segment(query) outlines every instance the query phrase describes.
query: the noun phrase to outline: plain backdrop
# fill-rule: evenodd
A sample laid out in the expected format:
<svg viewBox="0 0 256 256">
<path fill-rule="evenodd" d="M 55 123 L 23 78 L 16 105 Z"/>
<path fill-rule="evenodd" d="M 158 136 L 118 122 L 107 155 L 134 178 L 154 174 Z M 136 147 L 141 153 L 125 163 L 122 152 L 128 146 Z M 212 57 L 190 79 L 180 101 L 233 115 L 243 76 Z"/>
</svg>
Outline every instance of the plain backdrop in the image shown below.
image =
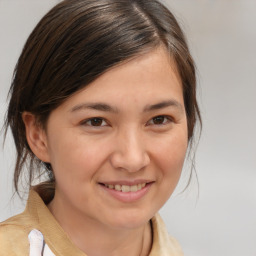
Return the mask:
<svg viewBox="0 0 256 256">
<path fill-rule="evenodd" d="M 197 152 L 197 172 L 199 184 L 198 191 L 195 178 L 186 192 L 179 194 L 185 182 L 185 177 L 189 170 L 185 167 L 184 175 L 176 192 L 160 212 L 166 223 L 170 234 L 177 238 L 183 247 L 186 256 L 256 256 L 256 122 L 256 6 L 256 0 L 166 0 L 165 2 L 176 16 L 187 36 L 191 50 L 197 65 L 199 90 L 198 94 L 203 120 L 203 130 Z M 3 126 L 3 120 L 7 105 L 6 99 L 12 76 L 13 69 L 27 37 L 41 17 L 59 0 L 0 0 L 0 125 Z M 23 210 L 25 203 L 13 196 L 12 179 L 15 155 L 15 150 L 11 136 L 8 134 L 5 147 L 0 149 L 0 222 L 5 219 Z M 3 144 L 3 135 L 0 136 L 0 143 Z"/>
</svg>

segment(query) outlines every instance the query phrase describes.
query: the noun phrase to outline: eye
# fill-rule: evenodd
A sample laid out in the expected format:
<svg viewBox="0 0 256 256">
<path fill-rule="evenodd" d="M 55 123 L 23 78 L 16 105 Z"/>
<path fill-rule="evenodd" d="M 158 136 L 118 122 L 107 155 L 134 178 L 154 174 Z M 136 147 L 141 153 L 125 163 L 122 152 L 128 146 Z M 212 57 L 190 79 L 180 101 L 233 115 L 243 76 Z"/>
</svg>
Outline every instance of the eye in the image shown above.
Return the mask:
<svg viewBox="0 0 256 256">
<path fill-rule="evenodd" d="M 172 118 L 168 116 L 162 115 L 161 116 L 157 116 L 151 119 L 148 123 L 150 125 L 164 125 L 169 123 L 172 122 Z"/>
<path fill-rule="evenodd" d="M 108 126 L 107 125 L 107 124 L 105 120 L 103 118 L 95 117 L 96 118 L 91 118 L 86 120 L 81 123 L 83 125 L 91 126 L 96 127 Z"/>
</svg>

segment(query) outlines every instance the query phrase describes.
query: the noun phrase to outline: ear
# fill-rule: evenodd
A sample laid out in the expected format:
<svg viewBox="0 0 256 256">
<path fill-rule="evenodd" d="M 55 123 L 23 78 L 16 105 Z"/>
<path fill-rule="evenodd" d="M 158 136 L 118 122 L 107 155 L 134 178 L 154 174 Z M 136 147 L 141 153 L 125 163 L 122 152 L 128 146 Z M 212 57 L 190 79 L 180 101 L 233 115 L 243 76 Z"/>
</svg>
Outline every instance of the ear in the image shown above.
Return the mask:
<svg viewBox="0 0 256 256">
<path fill-rule="evenodd" d="M 45 130 L 36 122 L 36 119 L 34 115 L 29 112 L 23 112 L 22 114 L 22 118 L 25 125 L 26 131 L 26 138 L 32 152 L 42 161 L 48 163 L 50 163 L 50 159 L 47 144 L 47 138 Z"/>
</svg>

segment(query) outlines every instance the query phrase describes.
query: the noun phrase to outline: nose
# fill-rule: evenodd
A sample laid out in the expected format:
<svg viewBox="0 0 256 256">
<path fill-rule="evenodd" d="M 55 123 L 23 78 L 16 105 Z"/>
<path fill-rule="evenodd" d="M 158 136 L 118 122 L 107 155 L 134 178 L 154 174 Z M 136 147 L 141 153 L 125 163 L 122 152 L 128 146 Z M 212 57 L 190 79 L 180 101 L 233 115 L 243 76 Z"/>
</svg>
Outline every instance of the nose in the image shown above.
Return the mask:
<svg viewBox="0 0 256 256">
<path fill-rule="evenodd" d="M 125 132 L 120 132 L 115 139 L 115 143 L 113 152 L 111 156 L 111 163 L 114 168 L 122 170 L 125 170 L 129 172 L 136 172 L 145 168 L 150 162 L 150 158 L 148 153 L 145 147 L 145 141 L 139 132 L 135 130 L 130 129 Z"/>
</svg>

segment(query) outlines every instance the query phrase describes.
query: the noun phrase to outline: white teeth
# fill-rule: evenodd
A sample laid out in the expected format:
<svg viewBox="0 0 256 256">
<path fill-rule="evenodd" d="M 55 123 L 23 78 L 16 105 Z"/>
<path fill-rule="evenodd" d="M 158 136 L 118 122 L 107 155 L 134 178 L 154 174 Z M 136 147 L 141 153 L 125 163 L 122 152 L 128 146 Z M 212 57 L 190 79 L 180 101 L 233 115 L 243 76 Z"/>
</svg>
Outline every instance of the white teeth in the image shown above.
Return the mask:
<svg viewBox="0 0 256 256">
<path fill-rule="evenodd" d="M 134 185 L 130 187 L 130 191 L 132 192 L 136 192 L 138 189 L 138 185 Z"/>
<path fill-rule="evenodd" d="M 115 190 L 120 191 L 122 190 L 121 185 L 115 185 Z"/>
<path fill-rule="evenodd" d="M 122 185 L 122 192 L 130 192 L 130 186 L 124 185 Z"/>
<path fill-rule="evenodd" d="M 106 184 L 104 185 L 110 189 L 113 189 L 119 191 L 121 191 L 125 193 L 130 192 L 138 192 L 136 191 L 140 190 L 146 186 L 146 183 L 140 183 L 142 184 L 132 185 L 133 186 L 125 185 L 108 185 Z"/>
</svg>

